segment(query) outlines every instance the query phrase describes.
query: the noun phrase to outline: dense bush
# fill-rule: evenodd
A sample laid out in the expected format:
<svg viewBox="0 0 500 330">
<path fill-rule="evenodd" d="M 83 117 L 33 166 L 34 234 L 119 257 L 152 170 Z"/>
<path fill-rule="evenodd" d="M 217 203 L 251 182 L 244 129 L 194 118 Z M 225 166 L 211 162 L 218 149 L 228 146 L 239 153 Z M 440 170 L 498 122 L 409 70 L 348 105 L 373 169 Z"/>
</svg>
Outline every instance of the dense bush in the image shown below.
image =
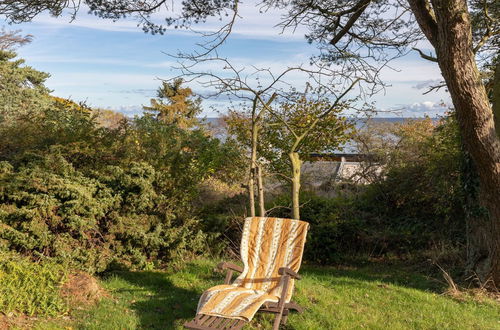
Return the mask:
<svg viewBox="0 0 500 330">
<path fill-rule="evenodd" d="M 367 234 L 366 222 L 359 212 L 355 211 L 354 201 L 343 197 L 331 198 L 322 197 L 309 193 L 302 193 L 301 196 L 303 203 L 301 207 L 301 219 L 310 223 L 310 227 L 304 254 L 305 260 L 317 263 L 329 264 L 338 262 L 359 252 L 365 247 L 365 237 Z M 279 205 L 283 206 L 291 205 L 291 199 L 288 193 L 279 196 L 271 202 L 274 206 Z M 280 207 L 275 209 L 271 212 L 271 216 L 290 218 L 290 212 L 289 208 Z"/>
<path fill-rule="evenodd" d="M 206 237 L 196 216 L 201 206 L 197 198 L 201 183 L 210 178 L 231 182 L 238 178 L 240 152 L 231 141 L 222 142 L 210 136 L 201 125 L 187 129 L 162 121 L 151 115 L 121 121 L 109 128 L 98 125 L 98 114 L 84 106 L 42 93 L 44 75 L 40 75 L 38 85 L 45 101 L 44 105 L 30 109 L 31 117 L 12 110 L 12 102 L 3 108 L 9 116 L 0 117 L 0 237 L 0 251 L 14 251 L 29 256 L 34 260 L 50 258 L 55 261 L 93 273 L 102 271 L 117 264 L 143 268 L 177 260 L 206 251 Z M 228 164 L 228 157 L 235 161 Z M 22 90 L 30 87 L 17 86 Z"/>
<path fill-rule="evenodd" d="M 446 246 L 448 250 L 459 251 L 465 243 L 464 197 L 462 185 L 461 163 L 463 159 L 457 127 L 453 117 L 448 117 L 436 126 L 430 120 L 410 122 L 391 128 L 391 139 L 397 138 L 395 147 L 388 148 L 382 151 L 386 158 L 381 160 L 384 167 L 379 179 L 363 187 L 358 185 L 353 189 L 338 187 L 336 198 L 326 198 L 303 192 L 300 218 L 311 223 L 305 254 L 306 260 L 323 263 L 331 263 L 359 253 L 375 256 L 390 254 L 402 256 L 410 254 L 418 254 L 425 250 Z M 291 217 L 288 206 L 292 203 L 287 195 L 275 199 L 268 208 L 273 208 L 271 215 L 283 217 Z"/>
<path fill-rule="evenodd" d="M 97 177 L 86 177 L 63 158 L 57 151 L 53 150 L 54 154 L 30 161 L 15 171 L 8 162 L 1 163 L 0 186 L 0 221 L 3 225 L 0 230 L 0 244 L 4 250 L 15 250 L 34 257 L 45 256 L 91 272 L 101 271 L 114 261 L 142 267 L 149 261 L 170 261 L 188 251 L 196 252 L 201 250 L 203 238 L 195 219 L 176 205 L 177 201 L 159 193 L 156 186 L 161 186 L 163 175 L 146 163 L 131 163 L 128 168 L 109 166 Z"/>
<path fill-rule="evenodd" d="M 239 226 L 246 209 L 245 196 L 239 195 L 206 206 L 209 199 L 200 194 L 203 183 L 209 180 L 233 184 L 244 178 L 243 152 L 232 140 L 220 141 L 210 136 L 195 117 L 200 103 L 176 102 L 176 92 L 191 94 L 189 89 L 180 88 L 181 82 L 159 94 L 161 99 L 152 113 L 134 119 L 116 118 L 110 126 L 99 125 L 99 113 L 70 101 L 50 96 L 43 83 L 47 76 L 14 60 L 13 53 L 2 52 L 0 58 L 0 79 L 10 86 L 9 98 L 0 100 L 0 235 L 0 252 L 13 250 L 37 260 L 46 258 L 91 272 L 102 271 L 118 263 L 136 267 L 149 267 L 204 252 L 208 246 L 220 251 L 230 243 L 234 248 L 239 240 Z M 370 152 L 382 166 L 382 171 L 373 177 L 371 184 L 341 191 L 332 200 L 304 193 L 301 218 L 312 223 L 304 258 L 314 262 L 331 263 L 356 253 L 379 255 L 389 253 L 404 254 L 422 250 L 443 242 L 459 245 L 464 241 L 464 223 L 460 141 L 456 124 L 451 116 L 436 126 L 431 119 L 395 125 L 375 137 L 382 139 Z M 287 209 L 273 206 L 290 206 L 289 197 L 281 196 L 271 202 L 272 216 L 291 217 Z M 187 114 L 191 116 L 189 121 L 180 120 Z"/>
<path fill-rule="evenodd" d="M 14 254 L 0 254 L 0 313 L 8 314 L 11 313 L 23 313 L 28 315 L 53 316 L 59 315 L 68 312 L 68 307 L 67 302 L 60 296 L 60 287 L 66 279 L 67 273 L 64 267 L 53 262 L 47 261 L 35 263 L 28 259 L 13 255 Z"/>
<path fill-rule="evenodd" d="M 0 122 L 6 122 L 10 120 L 14 117 L 29 118 L 37 114 L 40 109 L 45 109 L 49 103 L 48 93 L 49 91 L 44 85 L 45 80 L 49 77 L 49 74 L 38 71 L 31 67 L 26 65 L 24 60 L 16 58 L 16 52 L 0 49 Z"/>
<path fill-rule="evenodd" d="M 383 178 L 369 186 L 359 207 L 371 215 L 370 222 L 383 230 L 378 238 L 381 249 L 403 252 L 425 248 L 440 241 L 447 241 L 454 244 L 464 244 L 465 224 L 463 208 L 464 199 L 461 164 L 463 159 L 457 125 L 452 114 L 436 125 L 429 120 L 412 122 L 397 126 L 395 132 L 399 138 L 398 147 L 391 149 Z"/>
</svg>

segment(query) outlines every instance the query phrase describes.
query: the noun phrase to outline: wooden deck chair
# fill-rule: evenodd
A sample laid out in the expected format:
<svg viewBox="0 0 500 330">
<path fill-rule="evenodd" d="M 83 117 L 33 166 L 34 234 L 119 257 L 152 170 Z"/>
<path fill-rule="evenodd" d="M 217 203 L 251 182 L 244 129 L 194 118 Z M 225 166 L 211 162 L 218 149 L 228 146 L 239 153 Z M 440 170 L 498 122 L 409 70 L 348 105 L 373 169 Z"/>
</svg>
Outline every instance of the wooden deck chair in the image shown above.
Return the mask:
<svg viewBox="0 0 500 330">
<path fill-rule="evenodd" d="M 291 301 L 294 288 L 294 281 L 301 278 L 297 273 L 301 265 L 303 250 L 309 224 L 303 221 L 278 218 L 252 217 L 245 220 L 242 237 L 240 251 L 244 268 L 230 263 L 222 263 L 217 267 L 227 270 L 224 284 L 213 287 L 204 292 L 199 300 L 196 318 L 184 324 L 184 328 L 205 330 L 214 329 L 240 329 L 247 323 L 251 321 L 257 311 L 276 313 L 273 329 L 278 329 L 281 324 L 285 324 L 290 310 L 295 310 L 301 313 L 303 308 Z M 242 273 L 231 283 L 233 271 Z"/>
</svg>

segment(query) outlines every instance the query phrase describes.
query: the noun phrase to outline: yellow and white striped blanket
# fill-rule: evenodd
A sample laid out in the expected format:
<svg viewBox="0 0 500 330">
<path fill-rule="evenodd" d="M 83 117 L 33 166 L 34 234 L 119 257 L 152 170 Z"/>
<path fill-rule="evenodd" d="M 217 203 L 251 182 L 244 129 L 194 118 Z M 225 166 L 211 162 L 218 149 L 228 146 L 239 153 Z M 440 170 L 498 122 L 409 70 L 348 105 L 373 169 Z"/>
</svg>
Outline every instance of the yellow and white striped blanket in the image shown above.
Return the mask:
<svg viewBox="0 0 500 330">
<path fill-rule="evenodd" d="M 287 267 L 297 272 L 300 268 L 305 241 L 309 224 L 305 221 L 276 218 L 254 217 L 245 219 L 240 251 L 244 267 L 242 274 L 230 285 L 221 285 L 213 287 L 204 292 L 199 301 L 197 313 L 201 314 L 225 317 L 250 321 L 261 306 L 267 302 L 278 302 L 281 295 L 282 281 L 278 271 L 280 267 Z M 290 279 L 285 301 L 290 302 L 294 286 L 294 280 Z"/>
</svg>

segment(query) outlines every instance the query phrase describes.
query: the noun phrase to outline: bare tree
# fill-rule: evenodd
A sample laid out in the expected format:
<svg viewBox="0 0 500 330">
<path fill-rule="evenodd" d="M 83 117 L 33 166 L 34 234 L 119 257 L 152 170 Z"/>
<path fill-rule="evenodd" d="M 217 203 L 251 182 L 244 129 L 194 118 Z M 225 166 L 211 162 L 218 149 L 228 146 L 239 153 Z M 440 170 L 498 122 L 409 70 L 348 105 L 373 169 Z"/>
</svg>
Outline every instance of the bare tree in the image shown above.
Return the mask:
<svg viewBox="0 0 500 330">
<path fill-rule="evenodd" d="M 276 100 L 298 100 L 287 92 L 290 86 L 284 80 L 290 72 L 302 72 L 310 82 L 306 83 L 306 90 L 312 83 L 322 85 L 318 82 L 323 78 L 335 79 L 332 70 L 327 67 L 309 67 L 299 66 L 287 68 L 280 73 L 276 75 L 269 69 L 253 68 L 253 71 L 247 74 L 244 69 L 238 69 L 226 59 L 218 57 L 202 58 L 195 55 L 183 54 L 178 58 L 188 61 L 180 64 L 181 75 L 190 81 L 196 80 L 206 89 L 215 89 L 214 93 L 208 96 L 218 96 L 222 94 L 228 94 L 240 100 L 245 100 L 250 103 L 250 167 L 248 183 L 248 189 L 250 209 L 250 215 L 255 216 L 255 186 L 256 182 L 259 201 L 259 215 L 264 216 L 266 212 L 264 206 L 265 202 L 264 195 L 264 186 L 262 180 L 262 167 L 257 160 L 260 131 L 263 125 L 262 121 L 267 113 L 280 119 L 294 137 L 294 143 L 289 151 L 289 155 L 292 166 L 292 177 L 293 217 L 298 220 L 300 216 L 299 209 L 300 169 L 302 163 L 298 151 L 305 140 L 316 127 L 319 122 L 327 117 L 339 107 L 347 94 L 352 91 L 361 79 L 353 77 L 349 85 L 339 93 L 332 88 L 321 87 L 325 94 L 335 98 L 332 103 L 319 102 L 315 104 L 321 111 L 316 113 L 310 124 L 302 131 L 295 130 L 289 125 L 286 118 L 273 110 L 272 103 Z M 222 63 L 226 74 L 215 74 L 212 70 L 198 71 L 195 67 L 208 63 Z"/>
<path fill-rule="evenodd" d="M 262 166 L 257 160 L 257 152 L 262 118 L 264 113 L 279 96 L 285 83 L 284 79 L 287 74 L 297 71 L 309 74 L 321 74 L 320 71 L 309 70 L 300 66 L 287 68 L 276 75 L 269 69 L 260 69 L 254 67 L 252 72 L 247 72 L 243 69 L 238 68 L 225 58 L 215 57 L 200 57 L 196 54 L 192 55 L 183 54 L 178 57 L 180 60 L 179 65 L 180 75 L 188 81 L 196 81 L 206 90 L 214 91 L 204 97 L 219 97 L 225 95 L 249 105 L 250 109 L 250 161 L 247 185 L 250 211 L 250 216 L 256 216 L 255 192 L 257 188 L 259 211 L 260 216 L 266 216 L 263 178 L 262 180 Z M 223 68 L 224 73 L 218 74 L 210 70 L 198 70 L 199 65 L 208 63 Z M 267 79 L 267 83 L 262 82 Z"/>
</svg>

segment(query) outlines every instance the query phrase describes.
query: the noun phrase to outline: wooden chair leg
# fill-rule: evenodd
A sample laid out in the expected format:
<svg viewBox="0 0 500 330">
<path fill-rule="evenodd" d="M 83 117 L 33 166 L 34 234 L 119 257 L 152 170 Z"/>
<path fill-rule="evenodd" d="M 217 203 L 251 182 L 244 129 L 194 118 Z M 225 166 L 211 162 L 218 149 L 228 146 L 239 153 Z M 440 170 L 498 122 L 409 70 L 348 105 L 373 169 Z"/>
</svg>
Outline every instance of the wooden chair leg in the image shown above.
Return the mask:
<svg viewBox="0 0 500 330">
<path fill-rule="evenodd" d="M 285 302 L 290 276 L 284 274 L 283 279 L 283 285 L 281 295 L 278 306 L 278 312 L 275 318 L 275 320 L 273 326 L 273 330 L 279 330 L 279 329 L 285 308 Z"/>
<path fill-rule="evenodd" d="M 273 326 L 273 330 L 279 330 L 279 328 L 281 321 L 282 317 L 281 313 L 277 313 L 275 318 Z"/>
<path fill-rule="evenodd" d="M 284 312 L 281 322 L 281 324 L 286 325 L 288 316 L 288 310 L 284 310 Z"/>
</svg>

